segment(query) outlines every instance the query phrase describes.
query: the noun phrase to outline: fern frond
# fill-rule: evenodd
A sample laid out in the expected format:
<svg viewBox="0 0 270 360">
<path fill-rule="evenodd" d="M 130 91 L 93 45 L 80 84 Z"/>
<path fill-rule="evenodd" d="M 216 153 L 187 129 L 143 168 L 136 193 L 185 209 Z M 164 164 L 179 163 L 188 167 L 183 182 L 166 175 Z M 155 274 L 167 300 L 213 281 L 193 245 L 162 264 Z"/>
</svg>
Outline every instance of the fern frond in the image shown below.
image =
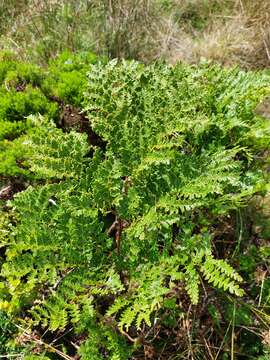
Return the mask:
<svg viewBox="0 0 270 360">
<path fill-rule="evenodd" d="M 215 259 L 211 256 L 207 256 L 204 263 L 201 266 L 201 270 L 203 273 L 206 280 L 207 280 L 215 286 L 219 288 L 223 288 L 225 290 L 229 290 L 233 294 L 239 296 L 243 296 L 244 291 L 238 287 L 240 286 L 236 283 L 242 282 L 242 279 L 228 263 L 223 260 Z"/>
</svg>

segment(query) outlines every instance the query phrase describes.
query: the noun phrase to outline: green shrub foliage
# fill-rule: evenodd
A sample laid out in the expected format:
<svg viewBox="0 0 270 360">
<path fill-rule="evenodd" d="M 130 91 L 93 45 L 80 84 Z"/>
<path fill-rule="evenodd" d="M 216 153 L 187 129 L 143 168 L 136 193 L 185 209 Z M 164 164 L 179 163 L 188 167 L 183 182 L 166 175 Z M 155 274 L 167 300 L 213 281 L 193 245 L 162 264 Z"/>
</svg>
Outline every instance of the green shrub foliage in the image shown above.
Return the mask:
<svg viewBox="0 0 270 360">
<path fill-rule="evenodd" d="M 21 136 L 28 132 L 31 126 L 27 118 L 30 114 L 40 114 L 59 123 L 59 117 L 61 113 L 61 106 L 68 104 L 73 106 L 80 107 L 83 100 L 83 93 L 86 89 L 87 83 L 86 74 L 89 64 L 96 62 L 96 57 L 91 53 L 85 53 L 74 55 L 69 52 L 65 52 L 57 58 L 51 61 L 46 70 L 37 66 L 31 64 L 18 61 L 14 55 L 7 53 L 0 54 L 0 177 L 18 176 L 31 177 L 24 165 L 25 157 L 25 151 L 21 144 L 23 140 Z"/>
<path fill-rule="evenodd" d="M 45 331 L 59 335 L 73 330 L 78 355 L 83 359 L 127 359 L 142 346 L 141 334 L 161 322 L 164 309 L 184 311 L 186 302 L 195 305 L 199 303 L 202 290 L 214 288 L 219 292 L 238 297 L 244 296 L 243 280 L 232 260 L 217 257 L 213 246 L 215 229 L 224 218 L 229 219 L 236 210 L 245 208 L 254 194 L 263 194 L 267 189 L 267 177 L 263 170 L 263 153 L 269 146 L 269 121 L 254 113 L 255 106 L 269 93 L 269 76 L 259 73 L 248 73 L 235 69 L 226 70 L 204 64 L 198 67 L 158 64 L 146 67 L 136 62 L 112 61 L 105 65 L 100 63 L 90 66 L 84 102 L 84 108 L 94 133 L 104 140 L 104 146 L 99 147 L 88 143 L 86 134 L 61 131 L 48 117 L 34 116 L 28 118 L 29 129 L 19 145 L 26 151 L 27 165 L 36 182 L 7 204 L 13 221 L 3 220 L 1 242 L 5 255 L 1 263 L 0 308 L 16 319 L 21 329 Z M 72 71 L 68 76 L 60 76 L 59 94 L 65 98 L 73 97 L 73 86 L 67 86 L 68 91 L 62 91 L 66 83 L 77 84 L 72 79 L 77 74 Z M 62 344 L 62 353 L 75 352 Z M 48 357 L 51 353 L 50 347 L 41 349 Z M 76 91 L 75 101 L 81 102 L 81 93 Z"/>
</svg>

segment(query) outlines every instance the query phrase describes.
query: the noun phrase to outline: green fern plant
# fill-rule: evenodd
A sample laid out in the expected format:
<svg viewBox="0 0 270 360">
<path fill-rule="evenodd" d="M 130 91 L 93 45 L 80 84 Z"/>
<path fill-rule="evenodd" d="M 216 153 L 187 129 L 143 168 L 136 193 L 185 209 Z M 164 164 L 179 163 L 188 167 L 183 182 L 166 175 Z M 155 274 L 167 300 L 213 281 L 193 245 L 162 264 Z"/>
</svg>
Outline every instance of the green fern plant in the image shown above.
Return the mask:
<svg viewBox="0 0 270 360">
<path fill-rule="evenodd" d="M 244 207 L 253 195 L 267 189 L 267 179 L 262 170 L 262 163 L 255 158 L 265 147 L 269 138 L 269 122 L 253 113 L 257 104 L 269 91 L 269 77 L 263 74 L 246 73 L 236 69 L 229 70 L 203 65 L 199 67 L 155 65 L 146 67 L 136 62 L 113 62 L 92 65 L 88 74 L 88 89 L 84 97 L 85 109 L 93 130 L 107 144 L 101 148 L 87 143 L 87 135 L 74 132 L 65 133 L 46 118 L 34 116 L 28 120 L 31 125 L 21 144 L 27 151 L 27 164 L 38 185 L 29 187 L 8 204 L 16 219 L 8 230 L 9 240 L 1 240 L 5 250 L 5 258 L 1 267 L 1 293 L 0 308 L 31 329 L 43 328 L 51 333 L 65 332 L 71 324 L 76 334 L 83 334 L 84 341 L 78 340 L 78 353 L 84 359 L 127 359 L 133 350 L 140 346 L 142 333 L 155 325 L 168 299 L 175 296 L 175 289 L 181 289 L 180 297 L 188 294 L 191 304 L 199 304 L 201 286 L 206 282 L 210 286 L 240 297 L 245 293 L 241 286 L 242 279 L 227 259 L 216 259 L 212 244 L 214 237 L 213 225 L 236 209 Z"/>
</svg>

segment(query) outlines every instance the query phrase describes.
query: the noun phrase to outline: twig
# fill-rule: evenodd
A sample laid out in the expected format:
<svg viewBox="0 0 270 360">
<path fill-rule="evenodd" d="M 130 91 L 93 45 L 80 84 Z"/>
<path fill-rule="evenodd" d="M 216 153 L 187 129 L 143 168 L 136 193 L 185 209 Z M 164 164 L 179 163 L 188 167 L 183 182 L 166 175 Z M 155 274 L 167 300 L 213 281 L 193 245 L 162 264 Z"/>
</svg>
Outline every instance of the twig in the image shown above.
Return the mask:
<svg viewBox="0 0 270 360">
<path fill-rule="evenodd" d="M 54 339 L 50 344 L 51 345 L 56 342 L 60 339 L 67 335 L 67 334 L 73 330 L 73 327 L 70 328 L 70 329 L 65 332 L 60 336 Z"/>
<path fill-rule="evenodd" d="M 207 349 L 208 351 L 209 357 L 210 355 L 211 360 L 214 360 L 214 358 L 211 351 L 208 343 L 206 339 L 204 338 L 203 338 Z"/>
<path fill-rule="evenodd" d="M 72 268 L 70 269 L 64 274 L 63 275 L 61 278 L 57 280 L 55 284 L 54 284 L 52 288 L 49 288 L 52 292 L 56 290 L 56 289 L 66 276 L 72 272 L 72 270 L 73 272 L 75 268 Z"/>
<path fill-rule="evenodd" d="M 73 342 L 71 340 L 71 343 L 75 348 L 77 351 L 79 348 L 79 346 Z"/>
<path fill-rule="evenodd" d="M 3 197 L 7 196 L 12 190 L 12 186 L 10 185 L 9 185 L 1 189 L 0 190 L 0 199 Z"/>
<path fill-rule="evenodd" d="M 216 355 L 215 360 L 217 360 L 220 352 L 223 346 L 228 332 L 232 322 L 232 319 L 229 324 L 223 339 Z"/>
<path fill-rule="evenodd" d="M 118 219 L 117 221 L 116 219 L 107 231 L 108 236 L 109 235 L 116 229 L 118 223 Z"/>
<path fill-rule="evenodd" d="M 132 342 L 135 343 L 138 341 L 138 338 L 133 339 L 135 338 L 133 338 L 127 333 L 123 330 L 119 331 Z"/>
<path fill-rule="evenodd" d="M 244 7 L 242 1 L 243 0 L 239 0 L 239 2 L 241 9 L 244 15 L 245 12 Z"/>
<path fill-rule="evenodd" d="M 37 344 L 43 346 L 54 353 L 66 360 L 74 360 L 74 358 L 69 356 L 65 354 L 61 351 L 49 344 L 48 344 L 41 339 L 34 335 L 30 333 L 22 327 L 19 325 L 15 324 L 15 326 L 19 329 L 23 331 L 23 335 L 29 340 L 32 341 Z"/>
<path fill-rule="evenodd" d="M 122 221 L 123 220 L 119 219 L 117 224 L 117 228 L 115 237 L 117 249 L 117 254 L 120 255 L 121 238 L 123 226 L 122 225 Z"/>
<path fill-rule="evenodd" d="M 234 301 L 233 315 L 232 324 L 231 342 L 231 360 L 234 360 L 234 335 L 235 323 L 235 319 L 236 305 Z"/>
<path fill-rule="evenodd" d="M 194 360 L 193 354 L 192 343 L 192 338 L 190 332 L 190 328 L 189 321 L 187 320 L 186 326 L 188 340 L 189 346 L 188 353 L 189 355 L 187 356 L 191 357 L 192 360 Z M 187 313 L 187 318 L 188 319 L 191 311 L 192 305 L 190 305 Z"/>
<path fill-rule="evenodd" d="M 268 59 L 270 62 L 270 52 L 266 42 L 264 38 L 263 41 L 265 48 Z"/>
<path fill-rule="evenodd" d="M 263 275 L 261 287 L 260 292 L 258 304 L 258 307 L 262 306 L 261 305 L 262 296 L 263 292 L 264 284 L 266 273 L 265 271 L 263 274 Z"/>
</svg>

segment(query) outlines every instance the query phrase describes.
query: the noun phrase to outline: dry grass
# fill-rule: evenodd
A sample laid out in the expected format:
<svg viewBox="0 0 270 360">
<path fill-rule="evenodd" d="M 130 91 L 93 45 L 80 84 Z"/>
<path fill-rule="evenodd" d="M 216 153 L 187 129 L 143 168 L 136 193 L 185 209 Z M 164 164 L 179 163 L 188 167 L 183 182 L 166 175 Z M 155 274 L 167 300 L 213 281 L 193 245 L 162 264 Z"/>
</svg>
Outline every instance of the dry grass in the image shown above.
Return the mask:
<svg viewBox="0 0 270 360">
<path fill-rule="evenodd" d="M 0 49 L 6 48 L 14 50 L 22 56 L 34 61 L 37 59 L 42 62 L 46 61 L 60 52 L 66 49 L 73 51 L 91 50 L 99 54 L 106 55 L 112 58 L 133 58 L 147 62 L 153 60 L 157 54 L 156 50 L 164 38 L 164 34 L 159 32 L 164 26 L 164 18 L 160 11 L 161 7 L 159 1 L 155 0 L 48 0 L 41 1 L 33 0 L 21 0 L 20 11 L 14 11 L 17 7 L 16 0 L 10 0 L 13 4 L 0 0 L 0 20 L 2 20 L 2 28 L 0 28 Z M 1 18 L 1 13 L 8 15 Z M 8 21 L 9 17 L 13 21 Z"/>
<path fill-rule="evenodd" d="M 226 14 L 224 11 L 209 12 L 207 26 L 200 31 L 188 31 L 179 24 L 179 28 L 178 32 L 174 32 L 174 38 L 170 39 L 174 45 L 169 54 L 169 59 L 171 62 L 182 61 L 195 63 L 203 59 L 213 60 L 228 66 L 238 64 L 244 68 L 255 68 L 270 67 L 270 4 L 268 0 L 235 0 L 228 5 Z M 190 0 L 194 9 L 197 7 L 200 12 L 202 1 Z M 209 4 L 215 0 L 209 0 Z"/>
<path fill-rule="evenodd" d="M 203 59 L 212 60 L 228 66 L 238 64 L 244 68 L 257 68 L 270 67 L 270 0 L 90 0 L 46 0 L 42 1 L 32 0 L 0 0 L 0 44 L 0 48 L 9 48 L 19 53 L 22 57 L 43 62 L 65 49 L 69 49 L 73 51 L 90 50 L 111 57 L 119 57 L 132 58 L 148 62 L 158 59 L 164 59 L 172 63 L 179 61 L 191 63 L 196 63 Z"/>
</svg>

